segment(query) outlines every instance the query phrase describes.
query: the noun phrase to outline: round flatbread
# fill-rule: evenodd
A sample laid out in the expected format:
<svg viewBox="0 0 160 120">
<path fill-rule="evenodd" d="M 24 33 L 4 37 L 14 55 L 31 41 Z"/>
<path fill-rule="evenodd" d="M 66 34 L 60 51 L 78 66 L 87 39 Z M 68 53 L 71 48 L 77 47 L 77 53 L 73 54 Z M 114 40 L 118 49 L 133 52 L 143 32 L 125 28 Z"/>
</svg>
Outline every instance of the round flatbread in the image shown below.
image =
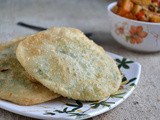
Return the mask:
<svg viewBox="0 0 160 120">
<path fill-rule="evenodd" d="M 17 57 L 19 61 L 29 74 L 45 86 L 51 90 L 65 97 L 66 97 L 78 100 L 91 101 L 95 101 L 100 100 L 108 96 L 117 91 L 120 85 L 122 78 L 119 70 L 115 62 L 112 58 L 107 55 L 103 48 L 97 45 L 92 41 L 87 38 L 81 31 L 73 28 L 58 27 L 54 27 L 45 31 L 40 32 L 31 36 L 26 37 L 18 46 L 16 52 Z"/>
<path fill-rule="evenodd" d="M 19 39 L 6 45 L 1 45 L 0 48 L 0 99 L 2 99 L 7 100 L 20 105 L 31 105 L 40 103 L 51 100 L 58 97 L 60 96 L 51 91 L 42 85 L 38 83 L 32 83 L 30 80 L 31 77 L 28 74 L 25 70 L 21 65 L 17 59 L 16 56 L 15 52 L 18 45 L 18 44 L 22 39 L 23 38 Z"/>
</svg>

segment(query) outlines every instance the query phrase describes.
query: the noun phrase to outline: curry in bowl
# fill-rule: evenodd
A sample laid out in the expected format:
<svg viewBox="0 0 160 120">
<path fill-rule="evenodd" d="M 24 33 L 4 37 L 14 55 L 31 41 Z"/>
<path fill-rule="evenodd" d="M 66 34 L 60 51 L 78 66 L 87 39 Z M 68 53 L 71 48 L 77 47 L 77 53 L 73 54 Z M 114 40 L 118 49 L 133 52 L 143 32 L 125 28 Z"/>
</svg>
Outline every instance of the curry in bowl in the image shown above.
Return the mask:
<svg viewBox="0 0 160 120">
<path fill-rule="evenodd" d="M 117 5 L 113 7 L 112 12 L 114 12 L 114 13 L 123 17 L 135 20 L 149 22 L 155 22 L 160 23 L 160 0 L 118 0 Z"/>
</svg>

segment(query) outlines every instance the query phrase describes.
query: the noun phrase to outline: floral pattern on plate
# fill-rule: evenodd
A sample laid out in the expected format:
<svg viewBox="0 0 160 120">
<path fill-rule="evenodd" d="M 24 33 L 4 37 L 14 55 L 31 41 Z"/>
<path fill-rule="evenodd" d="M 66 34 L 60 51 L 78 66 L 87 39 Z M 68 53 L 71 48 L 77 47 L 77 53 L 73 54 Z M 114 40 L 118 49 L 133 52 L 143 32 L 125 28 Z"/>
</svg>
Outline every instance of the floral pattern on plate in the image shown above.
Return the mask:
<svg viewBox="0 0 160 120">
<path fill-rule="evenodd" d="M 140 76 L 141 68 L 140 64 L 136 62 L 130 60 L 114 54 L 112 53 L 108 53 L 117 63 L 118 66 L 124 76 L 123 77 L 121 86 L 117 92 L 103 100 L 96 102 L 88 102 L 76 101 L 74 100 L 61 97 L 55 100 L 40 104 L 31 106 L 20 106 L 6 101 L 0 100 L 0 108 L 22 115 L 35 118 L 44 119 L 62 119 L 60 120 L 67 119 L 84 119 L 92 117 L 103 113 L 108 111 L 112 109 L 124 101 L 132 92 L 135 88 L 138 82 Z"/>
</svg>

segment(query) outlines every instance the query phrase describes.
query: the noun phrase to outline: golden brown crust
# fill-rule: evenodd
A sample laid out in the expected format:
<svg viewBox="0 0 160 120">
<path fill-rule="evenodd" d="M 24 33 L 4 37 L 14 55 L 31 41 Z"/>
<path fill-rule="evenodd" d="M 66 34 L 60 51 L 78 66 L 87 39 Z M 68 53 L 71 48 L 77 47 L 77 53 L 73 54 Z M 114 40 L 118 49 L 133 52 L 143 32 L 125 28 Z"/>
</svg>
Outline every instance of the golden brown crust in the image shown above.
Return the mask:
<svg viewBox="0 0 160 120">
<path fill-rule="evenodd" d="M 30 80 L 30 76 L 28 76 L 28 74 L 21 65 L 18 61 L 15 54 L 15 49 L 16 51 L 17 46 L 22 39 L 23 38 L 19 38 L 9 43 L 2 45 L 3 46 L 0 52 L 0 99 L 2 99 L 7 100 L 20 105 L 31 105 L 40 103 L 51 100 L 60 96 L 51 91 L 42 85 L 38 83 L 32 83 Z"/>
<path fill-rule="evenodd" d="M 26 37 L 17 47 L 16 54 L 18 59 L 22 65 L 30 75 L 34 77 L 38 81 L 51 90 L 62 95 L 63 96 L 79 100 L 92 101 L 100 100 L 108 96 L 118 90 L 121 82 L 121 75 L 116 64 L 113 59 L 108 56 L 103 49 L 103 48 L 97 45 L 86 37 L 81 31 L 73 28 L 57 28 L 55 27 L 31 36 Z"/>
</svg>

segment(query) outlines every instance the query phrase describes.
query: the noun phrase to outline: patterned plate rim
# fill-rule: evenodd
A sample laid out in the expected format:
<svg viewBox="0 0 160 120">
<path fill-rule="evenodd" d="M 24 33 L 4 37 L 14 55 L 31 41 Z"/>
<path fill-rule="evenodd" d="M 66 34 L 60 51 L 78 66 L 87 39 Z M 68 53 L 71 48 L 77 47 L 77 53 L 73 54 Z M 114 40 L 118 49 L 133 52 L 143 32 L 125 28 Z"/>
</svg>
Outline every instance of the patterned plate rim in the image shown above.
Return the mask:
<svg viewBox="0 0 160 120">
<path fill-rule="evenodd" d="M 135 74 L 135 78 L 133 78 L 129 80 L 127 80 L 126 76 L 124 76 L 122 82 L 123 80 L 124 87 L 119 91 L 127 89 L 127 91 L 128 92 L 117 94 L 115 94 L 111 96 L 106 100 L 103 100 L 99 102 L 91 102 L 90 105 L 91 112 L 86 111 L 87 114 L 83 114 L 85 115 L 75 112 L 76 111 L 68 113 L 66 111 L 66 114 L 70 114 L 72 116 L 69 116 L 66 118 L 63 117 L 63 115 L 60 117 L 56 117 L 54 112 L 48 112 L 48 114 L 40 114 L 40 115 L 32 113 L 33 112 L 24 112 L 18 109 L 18 107 L 22 107 L 26 108 L 29 106 L 22 106 L 16 105 L 12 103 L 6 101 L 0 100 L 0 108 L 1 108 L 8 111 L 25 116 L 34 118 L 43 119 L 63 119 L 85 119 L 99 115 L 110 110 L 114 108 L 120 104 L 130 96 L 137 85 L 140 78 L 141 70 L 141 65 L 137 62 L 132 61 L 121 56 L 108 52 L 107 52 L 111 57 L 115 59 L 118 65 L 118 66 L 124 75 L 128 73 L 126 73 L 126 69 L 129 69 L 129 67 L 132 63 L 132 67 L 133 66 L 137 68 L 134 68 L 134 72 L 136 70 Z M 107 101 L 111 99 L 112 100 L 116 99 L 114 100 L 117 101 L 113 104 L 109 104 L 113 101 L 109 102 Z M 100 105 L 100 109 L 96 110 L 97 108 L 96 109 L 97 105 L 99 107 Z M 80 111 L 80 109 L 75 109 L 78 110 Z M 86 103 L 82 103 L 80 104 L 84 104 Z M 38 106 L 40 105 L 36 105 L 34 106 Z M 64 107 L 63 111 L 65 109 Z M 129 85 L 130 87 L 128 87 Z M 88 102 L 87 104 L 89 104 Z M 83 113 L 82 111 L 81 113 Z M 127 65 L 128 64 L 130 65 Z M 129 91 L 128 89 L 129 88 Z M 57 111 L 58 113 L 58 110 Z M 60 110 L 59 111 L 60 113 Z"/>
</svg>

